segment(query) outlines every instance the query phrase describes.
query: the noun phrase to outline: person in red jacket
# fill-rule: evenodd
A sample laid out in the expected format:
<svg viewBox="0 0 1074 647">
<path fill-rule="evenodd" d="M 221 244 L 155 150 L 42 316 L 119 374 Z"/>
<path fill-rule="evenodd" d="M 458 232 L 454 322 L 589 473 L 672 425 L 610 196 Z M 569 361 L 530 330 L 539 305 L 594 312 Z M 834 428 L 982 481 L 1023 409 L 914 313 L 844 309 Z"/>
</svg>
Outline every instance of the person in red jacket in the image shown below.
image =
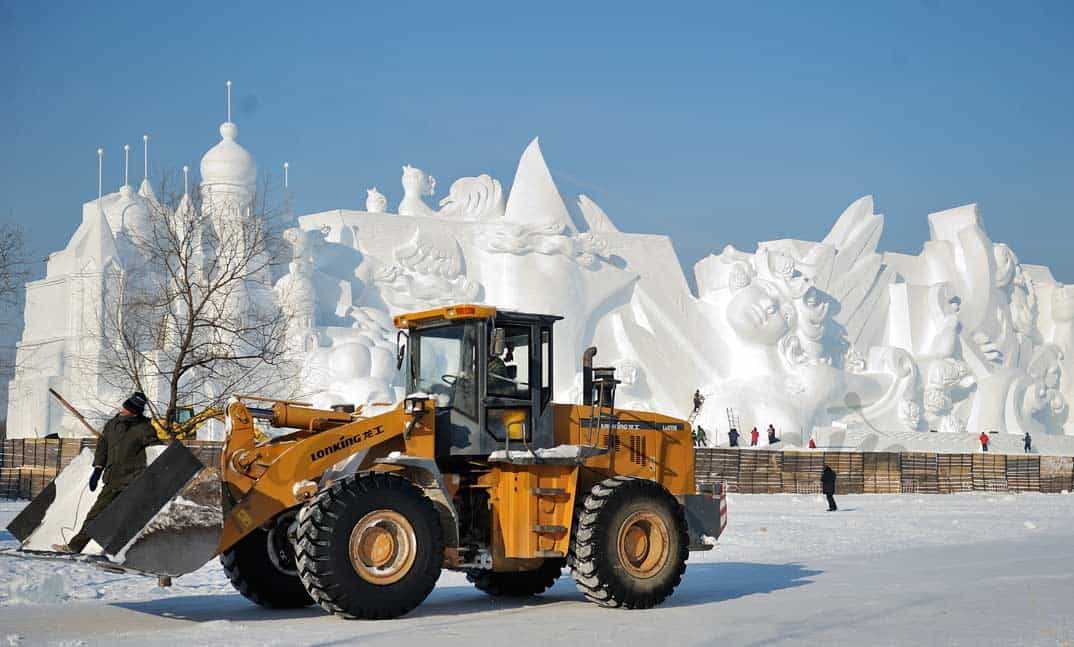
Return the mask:
<svg viewBox="0 0 1074 647">
<path fill-rule="evenodd" d="M 750 446 L 757 446 L 758 441 L 759 437 L 759 432 L 755 426 L 750 433 L 751 439 Z"/>
<path fill-rule="evenodd" d="M 988 452 L 989 438 L 986 432 L 982 432 L 979 437 L 979 441 L 980 441 L 983 452 Z"/>
<path fill-rule="evenodd" d="M 815 440 L 811 437 L 807 446 L 811 449 L 815 449 L 816 445 Z"/>
</svg>

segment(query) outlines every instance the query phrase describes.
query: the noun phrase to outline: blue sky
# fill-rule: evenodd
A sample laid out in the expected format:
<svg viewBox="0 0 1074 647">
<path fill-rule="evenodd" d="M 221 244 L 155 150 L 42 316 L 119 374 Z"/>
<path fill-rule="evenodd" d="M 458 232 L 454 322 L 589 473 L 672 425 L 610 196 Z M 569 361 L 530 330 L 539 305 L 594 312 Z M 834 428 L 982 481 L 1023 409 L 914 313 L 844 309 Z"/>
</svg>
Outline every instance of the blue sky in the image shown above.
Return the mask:
<svg viewBox="0 0 1074 647">
<path fill-rule="evenodd" d="M 438 199 L 456 177 L 487 172 L 509 185 L 518 155 L 537 134 L 563 193 L 587 193 L 601 204 L 623 230 L 671 235 L 685 268 L 729 243 L 752 250 L 757 240 L 790 237 L 819 240 L 848 203 L 869 192 L 887 218 L 882 248 L 916 254 L 928 235 L 927 212 L 977 201 L 992 239 L 1009 243 L 1023 262 L 1050 265 L 1059 280 L 1074 282 L 1074 44 L 1074 3 L 832 2 L 658 4 L 601 3 L 214 3 L 0 2 L 0 216 L 26 226 L 35 254 L 61 249 L 80 221 L 80 204 L 96 195 L 96 147 L 106 147 L 106 191 L 122 182 L 122 144 L 131 143 L 139 170 L 141 134 L 150 132 L 152 170 L 196 166 L 224 118 L 224 80 L 233 79 L 239 139 L 256 157 L 262 172 L 275 172 L 289 160 L 296 212 L 361 206 L 368 186 L 377 185 L 397 204 L 401 164 L 418 165 L 440 179 Z"/>
</svg>

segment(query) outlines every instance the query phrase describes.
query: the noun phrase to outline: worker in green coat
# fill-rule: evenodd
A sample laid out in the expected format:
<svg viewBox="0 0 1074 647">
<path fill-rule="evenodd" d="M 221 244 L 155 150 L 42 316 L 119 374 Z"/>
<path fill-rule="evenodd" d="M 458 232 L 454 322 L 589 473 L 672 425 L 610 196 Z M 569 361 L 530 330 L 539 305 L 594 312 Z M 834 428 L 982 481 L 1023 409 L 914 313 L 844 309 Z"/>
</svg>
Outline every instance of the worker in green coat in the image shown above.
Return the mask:
<svg viewBox="0 0 1074 647">
<path fill-rule="evenodd" d="M 161 442 L 144 412 L 147 401 L 145 394 L 136 391 L 123 404 L 120 412 L 106 423 L 97 445 L 93 461 L 94 469 L 89 481 L 89 490 L 94 492 L 103 476 L 104 484 L 95 504 L 89 510 L 81 531 L 65 544 L 53 545 L 54 549 L 60 552 L 80 553 L 91 538 L 85 534 L 85 526 L 97 516 L 129 486 L 147 467 L 145 448 Z"/>
</svg>

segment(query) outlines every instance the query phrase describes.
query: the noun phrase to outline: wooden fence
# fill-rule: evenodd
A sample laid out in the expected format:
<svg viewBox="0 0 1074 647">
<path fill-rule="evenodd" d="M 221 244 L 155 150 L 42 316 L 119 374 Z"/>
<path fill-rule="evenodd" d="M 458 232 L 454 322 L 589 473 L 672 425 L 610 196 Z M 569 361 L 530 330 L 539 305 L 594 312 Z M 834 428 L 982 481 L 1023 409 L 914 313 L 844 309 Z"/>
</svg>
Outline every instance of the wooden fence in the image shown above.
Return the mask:
<svg viewBox="0 0 1074 647">
<path fill-rule="evenodd" d="M 697 448 L 695 472 L 698 484 L 725 482 L 730 492 L 753 493 L 820 493 L 820 477 L 825 465 L 837 473 L 836 494 L 874 494 L 915 493 L 942 494 L 975 491 L 1038 492 L 1054 493 L 1074 491 L 1074 457 L 988 454 L 941 454 L 925 452 L 873 453 L 809 451 L 778 451 L 711 448 Z"/>
<path fill-rule="evenodd" d="M 0 498 L 15 499 L 29 499 L 35 497 L 64 468 L 84 449 L 96 449 L 96 438 L 66 438 L 62 439 L 9 439 L 0 444 Z M 205 465 L 218 465 L 222 443 L 205 441 L 183 441 Z"/>
<path fill-rule="evenodd" d="M 877 452 L 774 451 L 738 449 L 697 448 L 695 474 L 699 486 L 723 481 L 731 492 L 754 493 L 820 493 L 820 474 L 826 464 L 837 473 L 837 494 L 948 493 L 976 491 L 1046 492 L 1053 493 L 1074 491 L 1074 457 L 1054 456 L 987 454 L 942 454 L 918 452 L 889 453 Z M 0 443 L 0 498 L 33 498 L 84 448 L 94 449 L 97 441 L 91 438 L 75 439 L 12 439 Z M 187 446 L 207 465 L 219 464 L 221 442 L 186 441 Z"/>
</svg>

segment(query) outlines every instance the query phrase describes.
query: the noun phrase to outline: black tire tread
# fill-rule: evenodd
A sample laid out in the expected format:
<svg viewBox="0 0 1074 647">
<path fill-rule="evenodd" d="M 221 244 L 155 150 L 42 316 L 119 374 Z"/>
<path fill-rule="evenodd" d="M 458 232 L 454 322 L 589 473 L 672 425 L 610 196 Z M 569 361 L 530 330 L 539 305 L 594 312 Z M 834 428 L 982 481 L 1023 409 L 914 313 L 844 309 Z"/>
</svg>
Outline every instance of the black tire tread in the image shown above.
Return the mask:
<svg viewBox="0 0 1074 647">
<path fill-rule="evenodd" d="M 681 505 L 660 485 L 652 481 L 621 476 L 615 476 L 597 483 L 575 510 L 570 551 L 568 558 L 572 578 L 580 592 L 590 601 L 603 607 L 637 609 L 651 608 L 663 602 L 681 582 L 688 556 L 688 536 L 685 515 Z M 627 501 L 636 496 L 649 496 L 667 502 L 673 512 L 675 526 L 672 530 L 679 538 L 675 569 L 661 589 L 648 593 L 640 593 L 632 590 L 615 575 L 606 560 L 600 558 L 600 545 L 609 530 L 605 517 L 614 504 Z"/>
<path fill-rule="evenodd" d="M 370 473 L 339 481 L 323 491 L 300 512 L 296 544 L 296 551 L 299 576 L 313 601 L 330 613 L 349 619 L 385 619 L 399 617 L 410 611 L 428 596 L 440 575 L 444 545 L 443 531 L 438 514 L 430 500 L 408 480 L 394 474 Z M 413 601 L 391 607 L 368 607 L 351 598 L 342 581 L 334 572 L 330 551 L 330 534 L 343 508 L 373 491 L 392 491 L 396 496 L 413 498 L 429 521 L 433 531 L 432 548 L 434 557 L 424 572 L 419 574 L 414 584 Z"/>
<path fill-rule="evenodd" d="M 307 607 L 315 602 L 305 590 L 299 578 L 277 571 L 267 556 L 266 531 L 259 529 L 253 532 L 220 556 L 220 562 L 230 582 L 239 593 L 259 606 L 272 609 L 289 609 Z"/>
</svg>

